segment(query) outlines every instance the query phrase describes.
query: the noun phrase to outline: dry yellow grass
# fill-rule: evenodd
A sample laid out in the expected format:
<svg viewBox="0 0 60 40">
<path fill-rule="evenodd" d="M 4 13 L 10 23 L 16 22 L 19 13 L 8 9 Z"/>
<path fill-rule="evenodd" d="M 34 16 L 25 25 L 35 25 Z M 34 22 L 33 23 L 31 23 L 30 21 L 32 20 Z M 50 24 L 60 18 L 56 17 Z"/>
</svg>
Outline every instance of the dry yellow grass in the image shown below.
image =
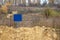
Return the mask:
<svg viewBox="0 0 60 40">
<path fill-rule="evenodd" d="M 37 26 L 33 27 L 24 27 L 16 28 L 4 26 L 0 26 L 0 40 L 56 40 L 57 36 L 55 32 L 55 29 L 51 28 L 47 27 L 49 28 L 45 27 L 41 27 Z M 53 36 L 53 34 L 54 34 L 54 35 Z"/>
</svg>

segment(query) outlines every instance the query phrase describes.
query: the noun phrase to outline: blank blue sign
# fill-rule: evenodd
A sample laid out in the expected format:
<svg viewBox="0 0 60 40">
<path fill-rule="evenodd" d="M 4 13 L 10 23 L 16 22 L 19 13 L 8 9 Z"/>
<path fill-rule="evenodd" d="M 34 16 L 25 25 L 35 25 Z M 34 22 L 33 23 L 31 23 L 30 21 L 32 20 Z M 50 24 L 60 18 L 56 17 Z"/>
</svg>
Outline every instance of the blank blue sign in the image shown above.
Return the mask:
<svg viewBox="0 0 60 40">
<path fill-rule="evenodd" d="M 14 14 L 13 20 L 17 22 L 20 21 L 22 21 L 22 14 Z"/>
</svg>

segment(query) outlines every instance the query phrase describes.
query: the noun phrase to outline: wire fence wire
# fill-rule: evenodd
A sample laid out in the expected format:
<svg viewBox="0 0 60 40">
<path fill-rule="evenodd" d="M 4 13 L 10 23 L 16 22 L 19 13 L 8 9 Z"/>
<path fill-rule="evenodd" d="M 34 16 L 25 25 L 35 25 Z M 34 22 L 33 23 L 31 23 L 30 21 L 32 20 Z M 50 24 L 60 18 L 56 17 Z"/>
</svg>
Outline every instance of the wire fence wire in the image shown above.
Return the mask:
<svg viewBox="0 0 60 40">
<path fill-rule="evenodd" d="M 42 14 L 36 13 L 37 14 L 31 13 L 33 14 L 28 13 L 30 14 L 23 14 L 23 20 L 24 21 L 20 22 L 19 27 L 23 27 L 21 26 L 26 27 L 30 27 L 39 26 L 43 26 L 55 28 L 58 35 L 58 36 L 57 40 L 60 40 L 59 36 L 60 38 L 60 17 L 49 17 L 47 20 L 45 16 L 42 16 Z"/>
<path fill-rule="evenodd" d="M 39 26 L 43 26 L 55 28 L 58 35 L 58 39 L 56 40 L 60 40 L 60 17 L 49 17 L 48 19 L 44 16 L 41 15 L 43 14 L 35 13 L 36 14 L 32 13 L 33 14 L 27 13 L 29 14 L 25 14 L 21 15 L 23 16 L 23 18 L 21 22 L 19 22 L 18 26 L 21 27 L 30 27 Z M 3 19 L 0 19 L 0 25 L 15 26 L 13 19 L 13 15 L 11 19 L 4 18 L 5 17 L 0 16 L 0 18 L 1 18 Z M 3 14 L 3 16 L 4 16 L 4 15 Z"/>
</svg>

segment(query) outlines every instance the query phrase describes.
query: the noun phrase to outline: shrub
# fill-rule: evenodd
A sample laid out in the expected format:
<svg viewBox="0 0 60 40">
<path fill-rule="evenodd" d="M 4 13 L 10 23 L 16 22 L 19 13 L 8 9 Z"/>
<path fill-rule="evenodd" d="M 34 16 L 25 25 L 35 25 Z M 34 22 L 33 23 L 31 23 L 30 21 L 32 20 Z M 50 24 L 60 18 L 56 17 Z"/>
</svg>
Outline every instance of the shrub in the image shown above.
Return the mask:
<svg viewBox="0 0 60 40">
<path fill-rule="evenodd" d="M 60 12 L 57 12 L 57 11 L 50 8 L 46 8 L 44 11 L 46 17 L 48 18 L 50 16 L 55 17 L 56 16 L 60 16 Z"/>
</svg>

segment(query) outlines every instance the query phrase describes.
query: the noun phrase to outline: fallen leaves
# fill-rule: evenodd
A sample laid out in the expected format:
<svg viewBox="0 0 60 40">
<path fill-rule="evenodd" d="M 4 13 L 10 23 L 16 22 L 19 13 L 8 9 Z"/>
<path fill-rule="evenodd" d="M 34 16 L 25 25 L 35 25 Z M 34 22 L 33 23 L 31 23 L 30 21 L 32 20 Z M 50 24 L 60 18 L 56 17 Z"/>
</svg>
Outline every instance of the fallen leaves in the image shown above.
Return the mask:
<svg viewBox="0 0 60 40">
<path fill-rule="evenodd" d="M 35 26 L 35 27 L 19 27 L 19 28 L 8 27 L 8 26 L 0 26 L 0 40 L 55 40 L 56 38 L 55 36 L 57 36 L 57 34 L 51 30 L 53 30 L 53 28 L 49 28 L 49 27 L 40 27 L 40 26 Z M 53 34 L 55 34 L 53 35 Z M 56 35 L 54 36 L 54 35 Z M 47 30 L 46 30 L 47 29 Z"/>
</svg>

